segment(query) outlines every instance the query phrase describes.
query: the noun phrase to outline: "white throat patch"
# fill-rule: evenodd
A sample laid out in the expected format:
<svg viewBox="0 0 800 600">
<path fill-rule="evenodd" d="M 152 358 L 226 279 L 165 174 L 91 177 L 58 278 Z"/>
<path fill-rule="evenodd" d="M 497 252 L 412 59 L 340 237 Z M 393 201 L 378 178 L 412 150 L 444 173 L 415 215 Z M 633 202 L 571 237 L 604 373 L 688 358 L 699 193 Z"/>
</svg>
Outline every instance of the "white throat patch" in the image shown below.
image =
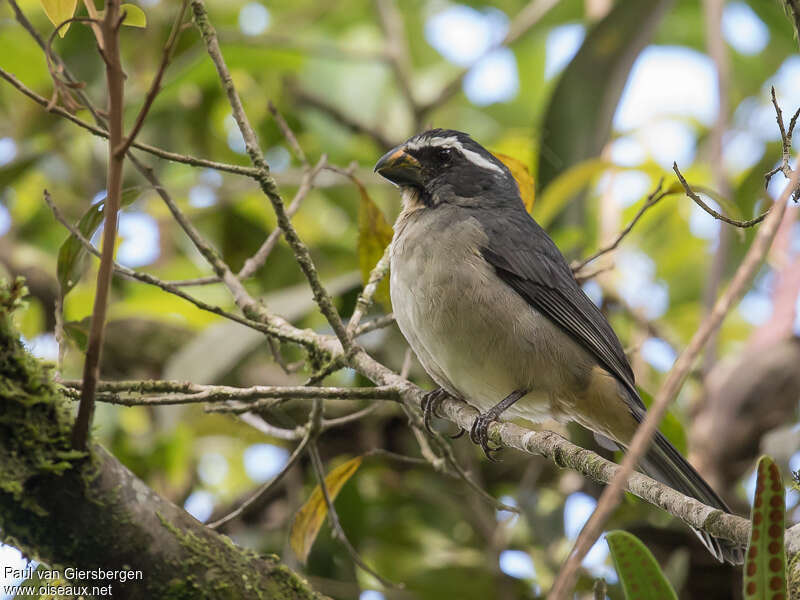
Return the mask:
<svg viewBox="0 0 800 600">
<path fill-rule="evenodd" d="M 458 151 L 470 162 L 479 167 L 495 171 L 502 174 L 503 170 L 498 166 L 478 153 L 464 148 L 460 141 L 455 137 L 448 137 L 446 138 L 433 138 L 415 141 L 406 145 L 407 149 L 412 150 L 418 150 L 425 147 L 436 147 L 451 148 Z"/>
</svg>

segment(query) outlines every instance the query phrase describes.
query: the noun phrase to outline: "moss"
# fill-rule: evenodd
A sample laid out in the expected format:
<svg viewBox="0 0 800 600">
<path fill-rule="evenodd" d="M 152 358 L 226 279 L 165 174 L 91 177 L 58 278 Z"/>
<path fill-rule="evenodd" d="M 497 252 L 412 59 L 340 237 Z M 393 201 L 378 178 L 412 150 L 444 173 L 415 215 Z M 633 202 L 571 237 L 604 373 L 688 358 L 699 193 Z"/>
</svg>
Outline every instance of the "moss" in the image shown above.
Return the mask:
<svg viewBox="0 0 800 600">
<path fill-rule="evenodd" d="M 25 491 L 29 481 L 41 476 L 63 474 L 86 454 L 72 450 L 70 442 L 71 424 L 69 412 L 47 370 L 25 350 L 12 321 L 13 312 L 22 305 L 22 299 L 27 292 L 21 278 L 9 285 L 5 280 L 0 280 L 0 441 L 0 491 L 10 494 L 21 506 L 39 515 L 44 514 L 44 509 Z"/>
</svg>

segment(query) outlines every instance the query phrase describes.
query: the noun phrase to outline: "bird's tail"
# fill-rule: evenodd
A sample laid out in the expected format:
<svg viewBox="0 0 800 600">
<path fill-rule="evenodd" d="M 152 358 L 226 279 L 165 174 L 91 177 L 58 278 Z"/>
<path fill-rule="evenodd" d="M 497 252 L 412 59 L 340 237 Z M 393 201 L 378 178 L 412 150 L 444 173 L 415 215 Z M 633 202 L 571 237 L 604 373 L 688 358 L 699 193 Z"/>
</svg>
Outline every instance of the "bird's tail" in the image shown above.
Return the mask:
<svg viewBox="0 0 800 600">
<path fill-rule="evenodd" d="M 646 474 L 659 481 L 686 495 L 694 498 L 705 504 L 726 511 L 731 512 L 723 500 L 663 435 L 657 431 L 654 441 L 640 464 Z M 724 561 L 734 564 L 742 564 L 744 557 L 744 549 L 731 541 L 715 538 L 701 530 L 693 528 L 694 531 L 709 550 L 720 562 Z"/>
</svg>

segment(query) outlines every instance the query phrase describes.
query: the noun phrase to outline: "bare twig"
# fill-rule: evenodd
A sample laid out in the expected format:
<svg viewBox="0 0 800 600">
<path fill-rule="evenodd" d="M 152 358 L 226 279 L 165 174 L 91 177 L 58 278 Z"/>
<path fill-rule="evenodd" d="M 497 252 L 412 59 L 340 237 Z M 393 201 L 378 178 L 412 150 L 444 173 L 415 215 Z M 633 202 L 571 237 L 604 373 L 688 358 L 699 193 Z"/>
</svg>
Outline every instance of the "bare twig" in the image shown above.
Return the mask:
<svg viewBox="0 0 800 600">
<path fill-rule="evenodd" d="M 676 163 L 673 163 L 673 169 L 685 191 L 686 195 L 691 199 L 706 212 L 714 218 L 736 227 L 743 228 L 749 228 L 765 220 L 772 208 L 768 209 L 760 215 L 752 219 L 743 221 L 732 219 L 716 211 L 706 204 L 700 197 L 690 186 L 680 171 Z"/>
<path fill-rule="evenodd" d="M 253 256 L 247 259 L 235 277 L 241 281 L 247 279 L 256 273 L 262 267 L 273 250 L 282 234 L 281 228 L 276 228 L 269 235 Z M 286 214 L 290 218 L 296 214 L 302 203 L 314 187 L 314 181 L 319 172 L 327 166 L 327 156 L 323 155 L 315 166 L 309 169 L 304 173 L 302 181 L 292 201 L 286 209 Z M 204 285 L 220 282 L 220 278 L 215 276 L 170 282 L 169 283 L 177 287 Z"/>
<path fill-rule="evenodd" d="M 370 273 L 367 283 L 356 301 L 356 306 L 347 326 L 347 330 L 350 335 L 357 331 L 361 320 L 372 303 L 374 295 L 381 281 L 389 271 L 389 246 L 387 246 L 381 258 Z"/>
<path fill-rule="evenodd" d="M 655 189 L 650 194 L 629 224 L 619 233 L 612 243 L 600 249 L 593 254 L 581 261 L 570 265 L 574 274 L 578 274 L 586 265 L 600 257 L 616 249 L 624 238 L 627 236 L 646 211 L 670 193 L 668 190 L 662 192 L 663 178 L 659 180 Z"/>
<path fill-rule="evenodd" d="M 299 338 L 286 330 L 281 330 L 271 327 L 267 324 L 231 313 L 215 305 L 211 305 L 192 296 L 163 280 L 149 274 L 133 270 L 114 262 L 114 272 L 119 275 L 158 287 L 162 290 L 186 300 L 201 309 L 234 321 L 283 341 L 296 343 L 308 347 L 315 347 L 307 337 Z M 44 199 L 53 212 L 54 216 L 83 246 L 93 256 L 100 258 L 100 253 L 82 233 L 65 218 L 53 201 L 48 191 L 44 189 Z"/>
<path fill-rule="evenodd" d="M 328 516 L 334 538 L 338 539 L 342 544 L 350 555 L 353 561 L 363 570 L 375 578 L 382 584 L 387 587 L 398 589 L 405 586 L 390 581 L 381 576 L 365 563 L 347 537 L 339 521 L 338 515 L 327 488 L 325 481 L 325 474 L 323 465 L 316 445 L 316 441 L 312 440 L 309 445 L 308 450 L 317 480 L 328 510 Z"/>
<path fill-rule="evenodd" d="M 168 65 L 172 57 L 175 45 L 179 37 L 184 16 L 186 11 L 188 0 L 182 0 L 181 5 L 162 53 L 162 58 L 157 72 L 146 95 L 145 100 L 138 114 L 135 122 L 125 141 L 113 149 L 116 156 L 121 157 L 126 153 L 140 131 L 143 125 L 147 115 L 155 99 L 161 88 L 161 81 Z"/>
<path fill-rule="evenodd" d="M 283 479 L 286 474 L 297 462 L 302 455 L 311 439 L 311 433 L 309 428 L 300 442 L 295 448 L 283 468 L 270 480 L 266 482 L 260 487 L 240 505 L 224 516 L 206 525 L 210 528 L 215 530 L 235 519 L 247 511 L 247 509 L 272 492 Z"/>
<path fill-rule="evenodd" d="M 745 288 L 764 260 L 783 216 L 790 196 L 798 182 L 798 173 L 794 172 L 789 184 L 774 205 L 737 270 L 729 286 L 716 303 L 672 368 L 649 410 L 645 419 L 638 428 L 618 472 L 603 493 L 594 512 L 583 528 L 568 559 L 562 568 L 548 597 L 552 600 L 566 598 L 572 588 L 581 561 L 601 533 L 606 521 L 619 502 L 627 480 L 649 445 L 668 407 L 679 391 L 695 360 L 714 331 L 718 328 L 729 311 L 745 292 Z"/>
<path fill-rule="evenodd" d="M 72 434 L 72 447 L 81 451 L 86 448 L 94 410 L 95 387 L 99 376 L 99 367 L 105 328 L 106 313 L 114 263 L 115 244 L 121 197 L 122 175 L 124 155 L 117 155 L 114 150 L 120 144 L 123 137 L 124 95 L 124 74 L 122 69 L 119 44 L 120 0 L 107 0 L 104 19 L 101 24 L 101 45 L 106 66 L 106 76 L 109 100 L 109 133 L 108 142 L 107 191 L 103 237 L 103 243 L 83 372 L 83 385 L 81 398 Z"/>
<path fill-rule="evenodd" d="M 800 115 L 800 109 L 799 107 L 790 120 L 788 130 L 784 124 L 782 111 L 777 101 L 774 86 L 771 89 L 771 100 L 776 113 L 776 120 L 779 127 L 782 145 L 782 152 L 781 163 L 776 167 L 765 174 L 765 188 L 769 185 L 771 179 L 776 173 L 781 172 L 787 179 L 791 177 L 792 173 L 792 168 L 790 164 L 791 159 L 792 137 L 797 120 Z M 800 189 L 797 189 L 792 197 L 796 202 L 800 196 Z"/>
<path fill-rule="evenodd" d="M 133 142 L 132 147 L 149 153 L 164 159 L 197 167 L 205 167 L 248 177 L 255 178 L 257 174 L 255 169 L 250 167 L 228 164 L 167 151 L 151 145 L 138 142 Z M 12 74 L 0 67 L 0 76 L 22 93 L 52 113 L 62 117 L 97 136 L 105 138 L 109 138 L 109 132 L 102 128 L 94 126 L 73 115 L 68 111 L 58 106 L 49 107 L 49 101 L 26 86 Z"/>
<path fill-rule="evenodd" d="M 108 381 L 98 382 L 96 390 L 100 393 L 114 394 L 106 397 L 106 401 L 127 406 L 163 404 L 162 405 L 207 402 L 231 402 L 250 403 L 250 409 L 254 409 L 253 402 L 264 399 L 282 400 L 301 399 L 378 400 L 399 400 L 399 393 L 396 388 L 389 386 L 365 387 L 256 386 L 242 388 L 230 386 L 195 384 L 190 382 L 162 380 L 138 381 Z M 77 380 L 64 380 L 60 384 L 69 389 L 82 389 L 82 383 Z"/>
<path fill-rule="evenodd" d="M 268 108 L 282 133 L 286 139 L 295 155 L 304 167 L 308 167 L 308 161 L 305 154 L 296 137 L 286 121 L 274 105 L 272 101 L 268 101 Z"/>
<path fill-rule="evenodd" d="M 390 326 L 396 321 L 392 312 L 391 314 L 384 315 L 371 320 L 359 326 L 354 333 L 354 337 L 358 337 L 366 334 L 372 331 Z"/>
<path fill-rule="evenodd" d="M 299 265 L 310 285 L 316 302 L 345 350 L 351 352 L 352 344 L 344 325 L 327 292 L 321 283 L 307 247 L 297 234 L 286 212 L 283 200 L 271 175 L 258 144 L 256 135 L 247 117 L 220 49 L 215 31 L 209 20 L 203 0 L 192 0 L 194 19 L 210 57 L 216 68 L 222 86 L 226 93 L 235 119 L 244 140 L 246 149 L 252 163 L 257 170 L 257 179 L 262 190 L 269 200 L 276 215 L 279 227 L 283 230 L 285 239 L 291 248 Z M 240 286 L 242 285 L 231 272 L 230 277 Z M 226 277 L 226 284 L 231 284 Z"/>
</svg>

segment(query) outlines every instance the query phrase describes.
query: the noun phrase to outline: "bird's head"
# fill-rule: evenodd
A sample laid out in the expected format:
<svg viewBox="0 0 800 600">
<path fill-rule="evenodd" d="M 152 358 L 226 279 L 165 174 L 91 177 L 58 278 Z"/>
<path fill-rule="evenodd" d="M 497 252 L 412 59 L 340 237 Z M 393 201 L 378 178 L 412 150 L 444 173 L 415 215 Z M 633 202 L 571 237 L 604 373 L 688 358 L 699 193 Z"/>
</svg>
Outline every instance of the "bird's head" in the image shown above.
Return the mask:
<svg viewBox="0 0 800 600">
<path fill-rule="evenodd" d="M 376 172 L 401 188 L 405 199 L 422 207 L 434 207 L 444 203 L 466 206 L 482 206 L 521 202 L 516 181 L 503 163 L 465 133 L 453 130 L 434 129 L 414 136 L 385 154 L 374 167 Z"/>
</svg>

